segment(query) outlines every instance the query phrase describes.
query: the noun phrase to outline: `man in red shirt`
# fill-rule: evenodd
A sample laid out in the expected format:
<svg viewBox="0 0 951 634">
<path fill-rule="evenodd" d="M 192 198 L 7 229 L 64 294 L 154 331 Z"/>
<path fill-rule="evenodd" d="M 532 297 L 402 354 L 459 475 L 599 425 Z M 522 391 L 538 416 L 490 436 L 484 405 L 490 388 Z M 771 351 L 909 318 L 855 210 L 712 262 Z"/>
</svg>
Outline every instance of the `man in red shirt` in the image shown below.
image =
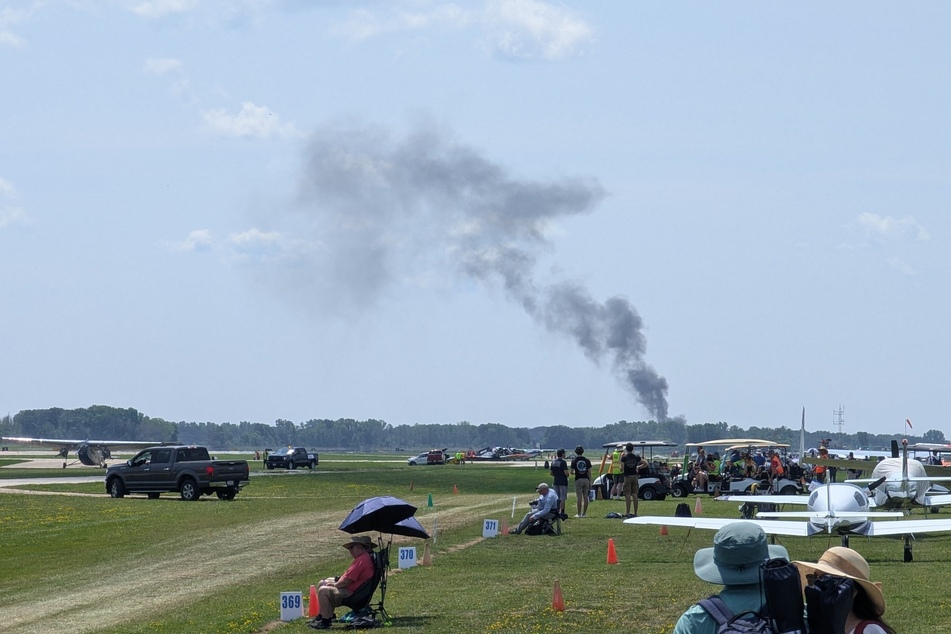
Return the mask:
<svg viewBox="0 0 951 634">
<path fill-rule="evenodd" d="M 342 576 L 324 579 L 319 582 L 317 590 L 317 595 L 319 610 L 317 617 L 309 624 L 312 629 L 326 629 L 331 627 L 335 608 L 340 606 L 345 599 L 349 597 L 365 582 L 372 578 L 374 574 L 374 564 L 370 554 L 376 546 L 369 536 L 355 536 L 343 546 L 349 550 L 353 561 L 349 567 Z"/>
</svg>

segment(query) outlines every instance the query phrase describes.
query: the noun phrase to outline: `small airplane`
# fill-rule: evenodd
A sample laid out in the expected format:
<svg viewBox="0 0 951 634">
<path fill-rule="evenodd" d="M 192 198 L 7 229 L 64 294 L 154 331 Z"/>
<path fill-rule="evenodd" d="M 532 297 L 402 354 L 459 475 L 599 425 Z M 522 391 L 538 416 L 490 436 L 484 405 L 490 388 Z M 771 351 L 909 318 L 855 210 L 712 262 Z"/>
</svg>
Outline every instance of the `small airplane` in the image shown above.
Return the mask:
<svg viewBox="0 0 951 634">
<path fill-rule="evenodd" d="M 66 460 L 70 452 L 76 452 L 79 463 L 89 466 L 107 467 L 106 460 L 111 458 L 111 451 L 115 449 L 121 449 L 133 451 L 164 444 L 160 442 L 133 441 L 73 440 L 32 438 L 21 437 L 1 437 L 0 441 L 35 446 L 50 446 L 58 448 L 57 455 L 64 459 L 63 468 L 76 462 L 68 463 Z"/>
<path fill-rule="evenodd" d="M 848 546 L 849 535 L 881 536 L 886 535 L 900 535 L 904 537 L 904 562 L 912 561 L 911 537 L 916 533 L 951 532 L 951 519 L 896 520 L 905 514 L 900 511 L 872 511 L 875 506 L 866 489 L 850 483 L 829 483 L 818 486 L 809 496 L 771 495 L 728 495 L 715 498 L 721 501 L 735 501 L 754 504 L 806 504 L 806 511 L 760 511 L 753 519 L 742 519 L 698 516 L 694 517 L 642 516 L 624 520 L 625 524 L 667 525 L 716 530 L 732 522 L 741 521 L 755 522 L 767 533 L 773 535 L 809 536 L 822 533 L 840 535 L 843 546 Z M 874 518 L 891 518 L 895 521 L 874 521 Z M 881 477 L 877 487 L 886 481 Z M 808 521 L 790 521 L 797 518 Z"/>
</svg>

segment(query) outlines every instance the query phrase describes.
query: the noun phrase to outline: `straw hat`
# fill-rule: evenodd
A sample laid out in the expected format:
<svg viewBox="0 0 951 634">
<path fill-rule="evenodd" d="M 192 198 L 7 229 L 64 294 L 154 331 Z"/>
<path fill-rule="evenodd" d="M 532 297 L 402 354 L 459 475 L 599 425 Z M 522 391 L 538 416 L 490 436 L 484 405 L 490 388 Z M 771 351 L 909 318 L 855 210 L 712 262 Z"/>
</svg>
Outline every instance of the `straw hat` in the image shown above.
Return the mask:
<svg viewBox="0 0 951 634">
<path fill-rule="evenodd" d="M 342 546 L 347 549 L 350 546 L 355 544 L 363 546 L 367 551 L 374 549 L 376 545 L 369 536 L 355 536 Z"/>
<path fill-rule="evenodd" d="M 713 540 L 713 547 L 700 549 L 695 553 L 694 564 L 695 572 L 699 578 L 707 582 L 728 585 L 742 585 L 759 583 L 760 578 L 760 565 L 766 560 L 779 557 L 788 558 L 788 553 L 784 547 L 779 545 L 768 545 L 766 535 L 762 528 L 752 522 L 734 522 L 726 525 L 717 532 Z"/>
<path fill-rule="evenodd" d="M 816 563 L 797 561 L 793 562 L 799 570 L 803 585 L 807 584 L 806 575 L 818 572 L 835 576 L 850 578 L 857 582 L 864 590 L 874 607 L 877 615 L 881 617 L 885 612 L 885 601 L 880 582 L 873 582 L 869 580 L 870 569 L 868 564 L 861 554 L 849 548 L 838 546 L 827 549 Z"/>
</svg>

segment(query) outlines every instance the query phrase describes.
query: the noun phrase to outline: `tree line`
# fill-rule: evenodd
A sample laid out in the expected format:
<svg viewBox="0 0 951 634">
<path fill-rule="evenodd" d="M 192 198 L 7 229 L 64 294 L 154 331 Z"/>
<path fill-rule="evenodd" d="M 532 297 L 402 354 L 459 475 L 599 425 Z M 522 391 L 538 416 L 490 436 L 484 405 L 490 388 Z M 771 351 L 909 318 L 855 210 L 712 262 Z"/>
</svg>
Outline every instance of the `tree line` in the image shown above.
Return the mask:
<svg viewBox="0 0 951 634">
<path fill-rule="evenodd" d="M 721 438 L 758 438 L 789 445 L 798 450 L 800 430 L 784 426 L 743 428 L 723 422 L 688 425 L 681 417 L 664 421 L 620 421 L 599 427 L 571 427 L 560 425 L 529 428 L 510 427 L 496 423 L 473 424 L 467 421 L 439 424 L 391 425 L 382 420 L 312 419 L 301 423 L 280 419 L 271 424 L 255 423 L 172 422 L 147 416 L 134 409 L 95 405 L 87 408 L 71 409 L 55 408 L 26 410 L 0 418 L 0 436 L 80 440 L 128 440 L 205 445 L 217 450 L 261 450 L 290 445 L 332 451 L 388 452 L 398 450 L 416 452 L 432 448 L 464 450 L 495 446 L 534 449 L 574 448 L 577 444 L 599 452 L 604 443 L 625 440 L 651 440 L 675 442 L 679 445 Z M 842 434 L 820 430 L 806 433 L 806 448 L 831 441 L 831 446 L 887 450 L 895 435 L 867 433 Z M 928 430 L 921 436 L 907 436 L 909 442 L 946 443 L 944 435 L 940 430 Z"/>
</svg>

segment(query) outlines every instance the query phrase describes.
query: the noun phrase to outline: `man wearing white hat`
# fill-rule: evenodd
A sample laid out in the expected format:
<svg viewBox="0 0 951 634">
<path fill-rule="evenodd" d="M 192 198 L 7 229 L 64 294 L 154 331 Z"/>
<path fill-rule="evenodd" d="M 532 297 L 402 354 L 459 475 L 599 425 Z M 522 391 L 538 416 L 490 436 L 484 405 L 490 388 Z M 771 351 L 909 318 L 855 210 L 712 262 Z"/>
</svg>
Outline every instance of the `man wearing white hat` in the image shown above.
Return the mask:
<svg viewBox="0 0 951 634">
<path fill-rule="evenodd" d="M 558 509 L 558 495 L 544 481 L 535 488 L 539 494 L 539 498 L 531 503 L 533 506 L 533 510 L 527 513 L 518 525 L 510 529 L 510 534 L 520 534 L 533 522 L 540 519 L 553 519 Z"/>
<path fill-rule="evenodd" d="M 694 569 L 699 578 L 710 583 L 724 585 L 718 597 L 734 615 L 749 611 L 764 614 L 766 602 L 763 585 L 760 581 L 760 567 L 764 561 L 779 557 L 789 559 L 785 547 L 778 545 L 768 545 L 766 535 L 761 527 L 751 522 L 737 522 L 726 525 L 715 534 L 712 547 L 698 550 L 694 558 Z M 716 634 L 719 626 L 715 618 L 702 605 L 694 604 L 682 615 L 673 630 L 673 634 Z"/>
</svg>

